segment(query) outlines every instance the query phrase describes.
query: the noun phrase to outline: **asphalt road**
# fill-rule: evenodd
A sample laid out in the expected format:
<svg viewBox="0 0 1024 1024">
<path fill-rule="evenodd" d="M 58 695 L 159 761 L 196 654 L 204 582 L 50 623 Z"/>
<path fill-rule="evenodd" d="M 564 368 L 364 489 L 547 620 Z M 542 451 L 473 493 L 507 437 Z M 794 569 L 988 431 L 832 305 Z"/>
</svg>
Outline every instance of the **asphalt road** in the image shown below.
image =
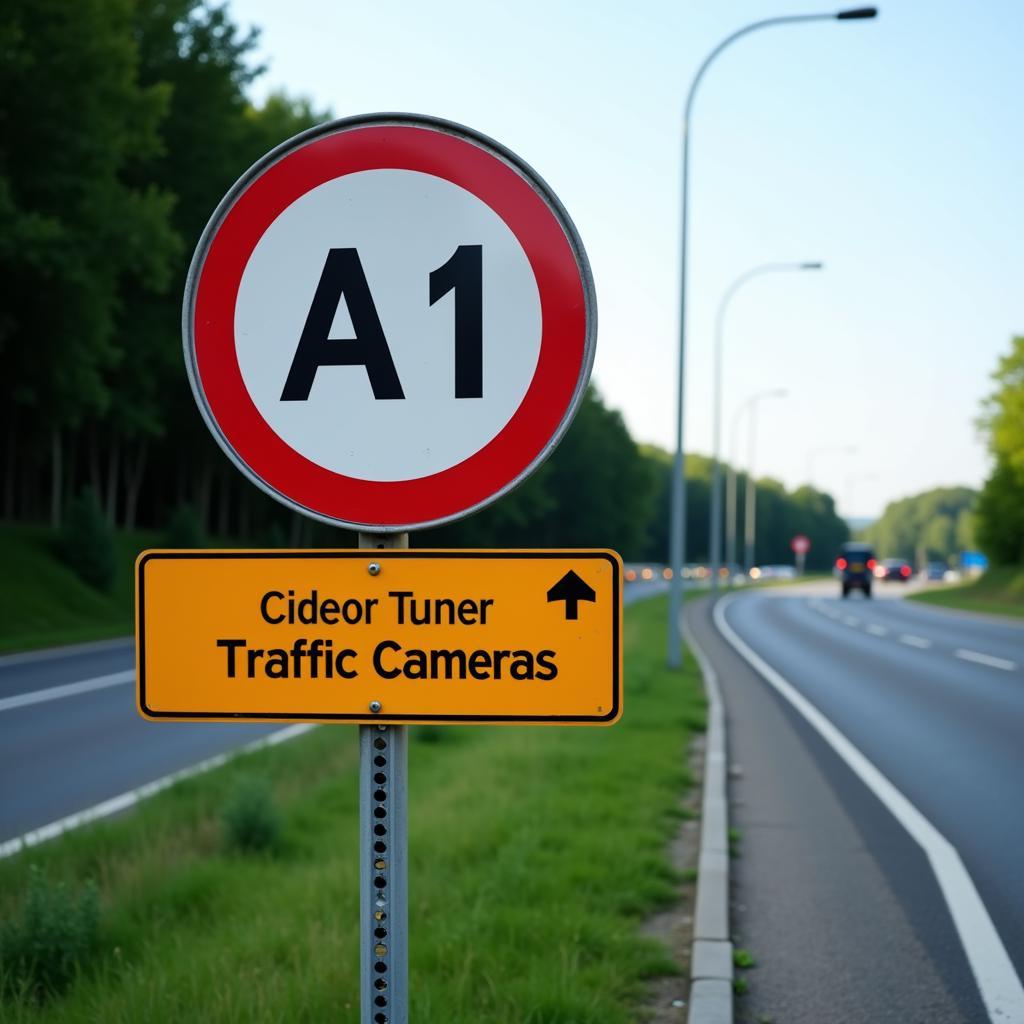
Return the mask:
<svg viewBox="0 0 1024 1024">
<path fill-rule="evenodd" d="M 751 1021 L 761 1013 L 781 1022 L 973 1022 L 989 1020 L 943 893 L 923 849 L 819 734 L 725 642 L 712 621 L 709 601 L 690 608 L 690 626 L 717 668 L 726 701 L 730 758 L 735 768 L 730 790 L 732 823 L 742 831 L 741 856 L 735 861 L 734 924 L 739 944 L 751 947 L 760 965 L 748 975 L 750 994 L 738 1003 Z M 845 735 L 956 849 L 1019 976 L 1024 974 L 1024 819 L 1021 807 L 1024 753 L 1024 626 L 934 610 L 901 600 L 840 600 L 832 584 L 808 592 L 764 591 L 737 595 L 724 608 L 727 625 Z"/>
<path fill-rule="evenodd" d="M 266 725 L 223 723 L 153 723 L 142 720 L 134 707 L 134 645 L 130 639 L 0 657 L 0 842 L 13 838 L 141 786 L 221 752 L 283 728 L 279 723 Z"/>
</svg>

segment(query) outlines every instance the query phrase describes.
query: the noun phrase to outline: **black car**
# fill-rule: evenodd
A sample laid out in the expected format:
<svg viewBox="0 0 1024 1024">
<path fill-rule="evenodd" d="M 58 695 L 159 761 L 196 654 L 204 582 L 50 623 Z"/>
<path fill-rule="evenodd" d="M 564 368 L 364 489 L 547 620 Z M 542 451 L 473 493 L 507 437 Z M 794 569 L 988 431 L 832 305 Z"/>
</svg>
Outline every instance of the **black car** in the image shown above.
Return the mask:
<svg viewBox="0 0 1024 1024">
<path fill-rule="evenodd" d="M 873 573 L 877 564 L 872 548 L 864 543 L 850 542 L 842 546 L 840 554 L 835 563 L 835 570 L 841 581 L 842 595 L 845 599 L 852 589 L 860 589 L 867 598 L 871 596 Z"/>
<path fill-rule="evenodd" d="M 876 578 L 888 581 L 909 582 L 913 572 L 910 563 L 903 559 L 890 558 L 884 560 L 875 570 Z"/>
</svg>

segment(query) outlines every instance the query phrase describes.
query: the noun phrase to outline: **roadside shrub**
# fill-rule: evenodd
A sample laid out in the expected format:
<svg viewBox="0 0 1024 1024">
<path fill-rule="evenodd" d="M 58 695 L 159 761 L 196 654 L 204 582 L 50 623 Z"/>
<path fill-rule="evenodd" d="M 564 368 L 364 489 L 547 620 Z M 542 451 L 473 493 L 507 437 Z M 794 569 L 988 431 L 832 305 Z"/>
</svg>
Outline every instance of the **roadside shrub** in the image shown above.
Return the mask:
<svg viewBox="0 0 1024 1024">
<path fill-rule="evenodd" d="M 77 899 L 66 883 L 50 884 L 36 866 L 30 870 L 28 889 L 21 915 L 0 924 L 0 976 L 3 995 L 24 994 L 40 1000 L 62 993 L 69 987 L 79 969 L 96 949 L 99 914 L 98 894 L 94 883 L 87 884 Z"/>
<path fill-rule="evenodd" d="M 199 517 L 192 505 L 184 504 L 177 507 L 171 515 L 166 526 L 164 538 L 164 546 L 171 548 L 202 548 L 205 544 L 205 538 Z"/>
<path fill-rule="evenodd" d="M 67 519 L 59 540 L 59 552 L 62 559 L 84 582 L 100 591 L 110 592 L 116 576 L 117 560 L 113 531 L 103 513 L 94 491 L 87 489 L 69 507 Z"/>
<path fill-rule="evenodd" d="M 245 853 L 271 852 L 278 846 L 281 832 L 281 816 L 275 804 L 269 784 L 263 779 L 252 777 L 243 777 L 238 782 L 223 812 L 222 818 L 225 842 L 229 848 Z"/>
</svg>

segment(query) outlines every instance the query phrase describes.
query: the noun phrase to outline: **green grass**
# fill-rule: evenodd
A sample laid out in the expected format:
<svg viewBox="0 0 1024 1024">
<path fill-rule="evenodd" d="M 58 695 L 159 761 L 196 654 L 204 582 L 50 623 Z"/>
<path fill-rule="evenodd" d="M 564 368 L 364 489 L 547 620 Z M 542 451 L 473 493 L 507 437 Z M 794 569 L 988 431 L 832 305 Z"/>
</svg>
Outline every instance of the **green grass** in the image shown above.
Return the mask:
<svg viewBox="0 0 1024 1024">
<path fill-rule="evenodd" d="M 977 579 L 966 584 L 930 589 L 908 596 L 909 599 L 948 608 L 1019 617 L 1024 618 L 1024 567 L 999 567 L 990 569 Z"/>
<path fill-rule="evenodd" d="M 681 675 L 663 668 L 665 598 L 629 607 L 625 620 L 626 688 L 624 717 L 611 728 L 452 728 L 413 733 L 410 755 L 410 932 L 411 1018 L 422 1024 L 620 1024 L 636 1019 L 646 979 L 675 971 L 665 947 L 638 934 L 644 917 L 673 901 L 679 879 L 667 860 L 667 843 L 679 825 L 690 734 L 704 727 L 704 701 L 692 662 Z M 0 921 L 18 912 L 34 862 L 52 879 L 77 887 L 94 878 L 101 896 L 100 950 L 64 995 L 40 1006 L 10 1000 L 0 1008 L 4 1022 L 287 1022 L 358 1021 L 358 856 L 357 731 L 349 726 L 322 727 L 302 739 L 240 759 L 205 776 L 187 781 L 145 803 L 126 818 L 80 830 L 0 864 Z M 223 841 L 221 817 L 240 777 L 254 773 L 270 779 L 284 825 L 274 854 L 235 854 Z"/>
<path fill-rule="evenodd" d="M 118 571 L 111 594 L 100 593 L 84 583 L 56 555 L 56 533 L 48 528 L 37 526 L 5 525 L 0 528 L 0 563 L 4 570 L 4 585 L 0 590 L 0 652 L 101 639 L 128 634 L 133 631 L 133 564 L 138 551 L 159 542 L 159 534 L 139 532 L 117 534 Z"/>
</svg>

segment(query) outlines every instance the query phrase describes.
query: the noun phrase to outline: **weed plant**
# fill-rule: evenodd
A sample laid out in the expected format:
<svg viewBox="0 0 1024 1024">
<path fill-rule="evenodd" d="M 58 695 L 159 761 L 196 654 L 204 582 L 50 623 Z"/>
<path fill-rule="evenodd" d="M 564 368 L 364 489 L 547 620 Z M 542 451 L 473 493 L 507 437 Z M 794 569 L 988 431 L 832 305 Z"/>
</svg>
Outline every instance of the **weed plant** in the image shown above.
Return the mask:
<svg viewBox="0 0 1024 1024">
<path fill-rule="evenodd" d="M 96 948 L 99 913 L 99 902 L 96 887 L 90 882 L 77 897 L 66 882 L 52 883 L 33 865 L 28 874 L 26 894 L 21 913 L 0 925 L 0 995 L 7 997 L 15 996 L 21 1001 L 41 1001 L 60 994 L 69 987 L 77 972 Z"/>
<path fill-rule="evenodd" d="M 229 849 L 244 853 L 272 853 L 279 845 L 282 826 L 281 815 L 275 803 L 270 785 L 264 778 L 246 775 L 239 778 L 224 810 L 222 819 L 225 843 Z"/>
</svg>

